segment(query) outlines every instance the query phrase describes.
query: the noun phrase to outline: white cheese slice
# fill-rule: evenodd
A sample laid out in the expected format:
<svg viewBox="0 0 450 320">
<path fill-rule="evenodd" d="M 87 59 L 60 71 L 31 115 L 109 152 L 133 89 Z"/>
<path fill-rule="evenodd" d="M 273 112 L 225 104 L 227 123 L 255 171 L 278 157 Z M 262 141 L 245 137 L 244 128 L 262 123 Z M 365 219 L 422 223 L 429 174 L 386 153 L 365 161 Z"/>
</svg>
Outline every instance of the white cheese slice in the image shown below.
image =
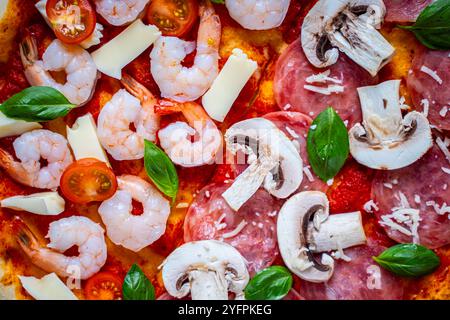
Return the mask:
<svg viewBox="0 0 450 320">
<path fill-rule="evenodd" d="M 12 119 L 7 117 L 2 113 L 0 111 L 0 138 L 11 136 L 20 135 L 25 132 L 33 130 L 43 128 L 40 124 L 36 122 L 28 122 L 20 120 Z"/>
<path fill-rule="evenodd" d="M 0 201 L 1 208 L 2 207 L 8 208 L 16 210 L 21 210 L 41 215 L 57 215 L 63 212 L 65 208 L 65 202 L 63 198 L 56 192 L 44 192 L 23 196 L 17 196 L 6 198 Z"/>
<path fill-rule="evenodd" d="M 241 49 L 235 48 L 217 77 L 208 91 L 202 98 L 203 107 L 212 119 L 221 122 L 223 121 L 230 110 L 233 104 L 246 84 L 258 67 L 258 63 L 250 59 L 247 56 Z"/>
<path fill-rule="evenodd" d="M 18 276 L 23 287 L 34 299 L 39 300 L 79 300 L 73 293 L 58 277 L 55 273 L 52 273 L 47 275 L 40 279 L 33 277 Z"/>
<path fill-rule="evenodd" d="M 97 136 L 97 128 L 94 120 L 91 114 L 90 113 L 78 118 L 72 127 L 72 128 L 67 127 L 67 139 L 77 161 L 84 158 L 93 158 L 106 163 L 110 166 L 107 156 Z"/>
<path fill-rule="evenodd" d="M 97 66 L 98 70 L 107 75 L 120 80 L 122 76 L 121 73 L 122 69 L 136 58 L 149 47 L 160 37 L 161 33 L 157 27 L 153 25 L 145 25 L 139 18 L 113 39 L 91 54 Z"/>
</svg>

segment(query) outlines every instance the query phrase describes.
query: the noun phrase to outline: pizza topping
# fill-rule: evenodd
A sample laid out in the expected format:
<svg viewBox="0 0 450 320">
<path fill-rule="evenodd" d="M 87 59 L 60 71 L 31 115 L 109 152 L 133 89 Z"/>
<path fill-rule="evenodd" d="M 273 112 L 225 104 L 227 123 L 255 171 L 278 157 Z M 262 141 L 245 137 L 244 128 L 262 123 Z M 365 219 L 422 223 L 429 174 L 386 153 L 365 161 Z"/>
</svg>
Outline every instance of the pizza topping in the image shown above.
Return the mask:
<svg viewBox="0 0 450 320">
<path fill-rule="evenodd" d="M 280 300 L 288 294 L 292 287 L 293 281 L 292 274 L 284 266 L 272 266 L 261 271 L 252 278 L 245 289 L 245 300 Z"/>
<path fill-rule="evenodd" d="M 245 53 L 241 49 L 235 48 L 217 77 L 212 84 L 211 87 L 202 98 L 202 103 L 206 111 L 212 119 L 213 119 L 222 123 L 242 90 L 248 81 L 257 69 L 258 65 L 256 61 L 249 59 Z"/>
<path fill-rule="evenodd" d="M 119 26 L 127 24 L 135 20 L 143 11 L 148 4 L 149 0 L 129 0 L 125 1 L 121 0 L 95 0 L 96 11 L 109 23 L 115 26 Z"/>
<path fill-rule="evenodd" d="M 17 120 L 10 118 L 6 116 L 0 111 L 0 138 L 12 136 L 20 135 L 26 132 L 31 131 L 35 129 L 40 129 L 43 127 L 37 122 L 29 122 L 22 120 Z"/>
<path fill-rule="evenodd" d="M 415 22 L 417 18 L 423 9 L 434 0 L 418 0 L 414 1 L 406 0 L 383 0 L 386 6 L 387 12 L 385 18 L 385 22 Z"/>
<path fill-rule="evenodd" d="M 238 251 L 230 245 L 225 243 L 213 240 L 205 240 L 187 243 L 178 248 L 169 255 L 163 263 L 162 274 L 165 287 L 170 295 L 179 298 L 184 297 L 190 293 L 193 300 L 228 300 L 228 290 L 238 295 L 242 294 L 249 280 L 249 276 L 244 259 Z"/>
<path fill-rule="evenodd" d="M 88 279 L 84 287 L 84 291 L 87 300 L 122 300 L 122 279 L 117 275 L 111 272 L 107 271 L 103 271 L 98 273 L 92 277 Z"/>
<path fill-rule="evenodd" d="M 324 282 L 330 279 L 333 273 L 334 267 L 333 259 L 327 254 L 323 253 L 320 262 L 315 258 L 314 253 L 328 252 L 334 250 L 342 251 L 343 248 L 364 244 L 366 240 L 360 213 L 349 213 L 329 216 L 329 204 L 326 195 L 320 192 L 309 191 L 297 194 L 292 197 L 284 204 L 279 213 L 277 227 L 278 241 L 281 254 L 285 263 L 289 269 L 302 279 L 313 282 Z"/>
<path fill-rule="evenodd" d="M 423 114 L 413 111 L 409 113 L 403 118 L 399 105 L 399 94 L 400 80 L 391 80 L 375 86 L 358 88 L 362 107 L 364 122 L 356 125 L 349 131 L 350 143 L 350 150 L 354 158 L 360 163 L 373 169 L 392 170 L 408 166 L 422 157 L 432 145 L 431 129 L 427 119 Z"/>
<path fill-rule="evenodd" d="M 40 279 L 33 277 L 19 276 L 20 281 L 23 287 L 34 299 L 39 300 L 77 300 L 77 298 L 72 292 L 61 280 L 55 273 L 50 273 Z"/>
<path fill-rule="evenodd" d="M 365 1 L 333 1 L 319 0 L 308 13 L 303 22 L 301 35 L 301 39 L 306 57 L 316 67 L 324 68 L 337 62 L 339 55 L 339 50 L 343 52 L 372 75 L 375 76 L 382 67 L 389 62 L 393 55 L 395 50 L 376 29 L 384 17 L 386 10 L 383 1 L 379 0 Z"/>
<path fill-rule="evenodd" d="M 422 65 L 420 69 L 420 71 L 428 75 L 432 78 L 440 85 L 442 85 L 443 81 L 439 76 L 436 71 L 432 70 L 426 66 L 424 65 Z"/>
<path fill-rule="evenodd" d="M 225 139 L 227 143 L 227 148 L 234 154 L 242 153 L 248 156 L 249 167 L 241 174 L 237 178 L 232 185 L 223 195 L 228 204 L 235 210 L 239 209 L 259 188 L 264 182 L 264 188 L 273 195 L 279 198 L 286 198 L 296 190 L 301 184 L 303 177 L 302 171 L 303 163 L 301 158 L 297 150 L 290 140 L 271 122 L 263 118 L 254 118 L 237 123 L 230 127 L 225 134 Z"/>
<path fill-rule="evenodd" d="M 142 270 L 137 264 L 133 264 L 129 271 L 126 274 L 122 288 L 123 296 L 124 300 L 155 300 L 155 290 L 151 282 L 146 276 Z"/>
<path fill-rule="evenodd" d="M 388 227 L 392 229 L 400 232 L 408 236 L 411 236 L 413 243 L 419 243 L 419 237 L 418 230 L 420 219 L 419 210 L 410 208 L 395 208 L 392 214 L 386 215 L 381 215 L 381 221 L 379 221 L 380 225 Z"/>
<path fill-rule="evenodd" d="M 65 208 L 65 202 L 63 198 L 56 192 L 44 192 L 22 196 L 17 196 L 6 198 L 0 201 L 0 206 L 5 208 L 9 208 L 15 210 L 21 210 L 41 215 L 58 215 L 62 213 Z"/>
<path fill-rule="evenodd" d="M 161 33 L 158 28 L 152 25 L 144 25 L 142 21 L 138 19 L 118 35 L 103 46 L 92 53 L 92 57 L 99 71 L 111 77 L 118 79 L 122 79 L 122 69 L 136 58 L 148 48 L 160 37 Z"/>
<path fill-rule="evenodd" d="M 364 204 L 363 209 L 367 212 L 372 213 L 375 211 L 373 210 L 378 211 L 379 209 L 375 202 L 372 199 L 370 200 Z"/>
</svg>

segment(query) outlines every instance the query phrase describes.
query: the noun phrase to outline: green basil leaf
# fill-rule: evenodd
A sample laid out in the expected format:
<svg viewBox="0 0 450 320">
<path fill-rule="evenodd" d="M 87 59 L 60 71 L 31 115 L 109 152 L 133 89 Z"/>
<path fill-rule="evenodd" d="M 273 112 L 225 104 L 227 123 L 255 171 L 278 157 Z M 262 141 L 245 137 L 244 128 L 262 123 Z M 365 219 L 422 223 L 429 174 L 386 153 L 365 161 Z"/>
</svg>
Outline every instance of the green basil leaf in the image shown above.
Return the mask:
<svg viewBox="0 0 450 320">
<path fill-rule="evenodd" d="M 313 122 L 309 130 L 307 140 L 307 149 L 309 161 L 312 168 L 316 175 L 320 177 L 323 181 L 327 181 L 334 177 L 341 169 L 348 157 L 349 153 L 349 139 L 347 129 L 344 123 L 337 113 L 335 112 L 333 108 L 329 107 L 317 116 Z"/>
<path fill-rule="evenodd" d="M 372 257 L 380 266 L 398 275 L 406 277 L 419 277 L 433 272 L 440 264 L 440 259 L 433 251 L 423 246 L 415 244 L 399 244 L 387 249 L 377 257 Z"/>
<path fill-rule="evenodd" d="M 211 0 L 211 2 L 218 4 L 225 4 L 225 0 Z"/>
<path fill-rule="evenodd" d="M 170 197 L 174 201 L 178 191 L 179 182 L 176 168 L 168 156 L 158 147 L 153 143 L 145 139 L 144 163 L 147 174 L 161 192 Z"/>
<path fill-rule="evenodd" d="M 421 13 L 413 26 L 400 26 L 398 27 L 412 31 L 420 42 L 427 47 L 434 50 L 445 50 L 450 49 L 450 1 L 446 0 L 438 0 L 427 6 Z"/>
<path fill-rule="evenodd" d="M 155 290 L 152 284 L 140 268 L 135 263 L 130 269 L 125 277 L 122 289 L 123 295 L 124 300 L 155 300 Z"/>
<path fill-rule="evenodd" d="M 285 267 L 279 266 L 271 266 L 257 273 L 249 282 L 244 291 L 246 300 L 280 300 L 287 295 L 292 287 L 293 279 L 292 275 Z"/>
<path fill-rule="evenodd" d="M 53 120 L 60 117 L 64 117 L 75 105 L 70 103 L 64 95 L 57 90 L 50 87 L 30 87 L 16 94 L 0 105 L 0 111 L 9 118 L 17 119 L 32 122 L 43 122 Z"/>
</svg>

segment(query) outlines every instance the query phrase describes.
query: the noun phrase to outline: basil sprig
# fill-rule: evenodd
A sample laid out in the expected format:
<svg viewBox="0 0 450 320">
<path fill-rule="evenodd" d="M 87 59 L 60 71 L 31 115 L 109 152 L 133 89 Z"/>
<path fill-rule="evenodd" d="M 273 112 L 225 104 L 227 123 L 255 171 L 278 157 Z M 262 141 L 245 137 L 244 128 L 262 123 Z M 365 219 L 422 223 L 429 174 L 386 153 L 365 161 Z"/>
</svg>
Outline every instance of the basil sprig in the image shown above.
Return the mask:
<svg viewBox="0 0 450 320">
<path fill-rule="evenodd" d="M 246 300 L 280 300 L 287 295 L 292 287 L 293 279 L 292 275 L 285 267 L 279 266 L 272 266 L 265 269 L 256 274 L 249 282 L 244 291 Z"/>
<path fill-rule="evenodd" d="M 144 163 L 147 174 L 160 191 L 171 198 L 174 201 L 178 192 L 179 182 L 176 168 L 168 156 L 158 147 L 153 143 L 145 139 Z"/>
<path fill-rule="evenodd" d="M 211 2 L 218 4 L 225 4 L 225 0 L 211 0 Z"/>
<path fill-rule="evenodd" d="M 313 122 L 309 130 L 307 140 L 307 146 L 308 158 L 311 166 L 316 175 L 320 177 L 323 181 L 327 181 L 334 177 L 340 170 L 344 164 L 349 154 L 349 139 L 347 129 L 342 120 L 333 108 L 329 107 L 317 116 Z"/>
<path fill-rule="evenodd" d="M 155 300 L 155 290 L 152 284 L 142 271 L 140 267 L 135 264 L 130 268 L 125 278 L 122 289 L 123 295 L 124 300 Z"/>
<path fill-rule="evenodd" d="M 434 50 L 445 50 L 450 49 L 450 1 L 446 0 L 438 0 L 428 6 L 421 12 L 414 25 L 410 26 L 400 26 L 398 27 L 412 31 L 420 42 L 427 47 Z"/>
<path fill-rule="evenodd" d="M 399 244 L 387 249 L 377 257 L 372 258 L 382 267 L 400 276 L 409 277 L 419 277 L 433 272 L 440 264 L 440 259 L 433 251 L 423 246 L 415 244 Z"/>
<path fill-rule="evenodd" d="M 46 122 L 67 115 L 70 110 L 76 106 L 70 103 L 66 97 L 57 90 L 50 87 L 38 87 L 36 86 L 27 88 L 13 96 L 0 105 L 0 110 L 6 117 L 31 122 Z"/>
</svg>

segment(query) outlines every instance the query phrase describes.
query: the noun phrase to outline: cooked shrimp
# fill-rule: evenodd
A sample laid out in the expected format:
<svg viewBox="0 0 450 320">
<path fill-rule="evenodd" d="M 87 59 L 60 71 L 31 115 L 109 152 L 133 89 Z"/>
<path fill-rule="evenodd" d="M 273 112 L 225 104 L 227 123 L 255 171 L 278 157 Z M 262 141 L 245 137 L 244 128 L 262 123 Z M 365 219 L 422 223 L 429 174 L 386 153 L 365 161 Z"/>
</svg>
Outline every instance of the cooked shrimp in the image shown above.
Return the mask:
<svg viewBox="0 0 450 320">
<path fill-rule="evenodd" d="M 124 160 L 141 159 L 144 155 L 144 139 L 155 141 L 156 137 L 156 133 L 159 128 L 159 116 L 154 113 L 154 107 L 156 100 L 150 91 L 126 74 L 122 79 L 122 83 L 131 94 L 124 90 L 119 90 L 107 104 L 102 109 L 98 118 L 98 127 L 97 131 L 99 139 L 105 149 L 117 160 Z M 134 131 L 130 129 L 130 124 L 133 124 L 136 130 Z"/>
<path fill-rule="evenodd" d="M 225 0 L 225 4 L 231 17 L 246 29 L 255 30 L 264 30 L 274 28 L 280 26 L 286 16 L 290 4 L 290 0 Z"/>
<path fill-rule="evenodd" d="M 113 197 L 103 202 L 98 209 L 100 215 L 106 227 L 108 236 L 114 243 L 136 252 L 151 244 L 161 237 L 165 232 L 167 219 L 170 213 L 170 208 L 169 201 L 162 196 L 154 187 L 144 180 L 139 177 L 128 175 L 118 177 L 118 190 Z M 143 204 L 143 213 L 140 215 L 132 215 L 132 201 L 133 199 Z"/>
<path fill-rule="evenodd" d="M 183 60 L 187 54 L 192 53 L 195 49 L 195 43 L 185 41 L 175 37 L 161 37 L 157 40 L 151 53 L 151 72 L 161 91 L 162 97 L 171 99 L 180 102 L 193 101 L 199 98 L 207 91 L 218 74 L 219 47 L 221 35 L 221 26 L 219 17 L 215 14 L 214 9 L 208 0 L 200 4 L 200 14 L 201 18 L 197 41 L 197 51 L 193 66 L 189 68 L 182 65 Z"/>
<path fill-rule="evenodd" d="M 120 26 L 131 22 L 137 19 L 137 18 L 145 8 L 149 1 L 150 0 L 95 0 L 96 7 L 96 11 L 109 23 L 115 26 Z"/>
<path fill-rule="evenodd" d="M 66 45 L 57 39 L 52 42 L 43 54 L 42 60 L 38 60 L 38 54 L 36 42 L 33 38 L 28 36 L 24 40 L 21 44 L 20 48 L 20 52 L 26 78 L 31 85 L 36 86 L 48 86 L 58 90 L 72 103 L 79 105 L 87 102 L 92 96 L 98 76 L 97 68 L 90 54 L 82 48 L 78 46 L 72 46 Z M 66 82 L 62 84 L 55 80 L 52 76 L 49 71 L 64 71 L 66 75 Z"/>
<path fill-rule="evenodd" d="M 174 163 L 186 167 L 194 167 L 212 163 L 216 158 L 222 147 L 222 135 L 213 121 L 208 116 L 202 107 L 196 103 L 192 102 L 187 102 L 182 104 L 168 101 L 165 101 L 160 103 L 166 107 L 182 112 L 188 123 L 178 121 L 171 124 L 165 128 L 159 131 L 158 136 L 162 147 Z"/>
<path fill-rule="evenodd" d="M 13 147 L 16 155 L 20 162 L 16 161 L 8 152 L 0 147 L 0 165 L 12 178 L 21 183 L 32 187 L 44 189 L 53 189 L 59 187 L 60 178 L 65 169 L 72 163 L 73 159 L 66 139 L 61 135 L 44 129 L 40 129 L 29 132 L 23 134 L 13 142 Z M 41 167 L 41 159 L 46 160 L 47 164 L 45 167 Z"/>
<path fill-rule="evenodd" d="M 47 247 L 43 246 L 24 222 L 20 220 L 16 220 L 17 233 L 16 237 L 21 248 L 34 264 L 48 272 L 54 272 L 63 277 L 74 277 L 74 270 L 81 279 L 86 279 L 97 273 L 105 264 L 107 256 L 107 249 L 103 229 L 100 225 L 85 217 L 77 216 L 73 216 L 50 223 L 47 238 L 51 239 Z M 78 246 L 79 255 L 69 257 L 62 253 L 73 246 Z"/>
</svg>

